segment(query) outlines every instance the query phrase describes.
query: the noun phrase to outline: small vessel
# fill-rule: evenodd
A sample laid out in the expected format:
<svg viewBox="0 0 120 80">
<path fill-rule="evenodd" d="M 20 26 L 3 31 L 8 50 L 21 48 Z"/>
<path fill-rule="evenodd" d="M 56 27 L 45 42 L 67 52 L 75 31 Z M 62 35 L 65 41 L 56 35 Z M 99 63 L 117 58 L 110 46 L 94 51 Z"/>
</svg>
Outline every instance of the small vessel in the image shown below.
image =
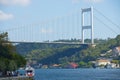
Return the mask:
<svg viewBox="0 0 120 80">
<path fill-rule="evenodd" d="M 25 69 L 25 75 L 29 77 L 34 77 L 35 73 L 35 71 L 33 67 L 29 66 L 28 65 Z"/>
</svg>

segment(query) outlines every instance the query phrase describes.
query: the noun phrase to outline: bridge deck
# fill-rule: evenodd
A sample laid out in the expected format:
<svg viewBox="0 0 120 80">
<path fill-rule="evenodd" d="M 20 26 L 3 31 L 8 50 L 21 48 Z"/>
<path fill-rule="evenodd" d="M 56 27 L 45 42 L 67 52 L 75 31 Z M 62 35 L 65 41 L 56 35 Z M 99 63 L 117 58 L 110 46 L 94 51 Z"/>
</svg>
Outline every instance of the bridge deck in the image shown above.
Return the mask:
<svg viewBox="0 0 120 80">
<path fill-rule="evenodd" d="M 74 42 L 29 42 L 25 41 L 27 42 L 23 41 L 10 41 L 10 43 L 33 43 L 46 44 L 66 44 L 70 45 L 68 44 L 73 45 L 91 45 L 91 43 L 86 43 Z"/>
</svg>

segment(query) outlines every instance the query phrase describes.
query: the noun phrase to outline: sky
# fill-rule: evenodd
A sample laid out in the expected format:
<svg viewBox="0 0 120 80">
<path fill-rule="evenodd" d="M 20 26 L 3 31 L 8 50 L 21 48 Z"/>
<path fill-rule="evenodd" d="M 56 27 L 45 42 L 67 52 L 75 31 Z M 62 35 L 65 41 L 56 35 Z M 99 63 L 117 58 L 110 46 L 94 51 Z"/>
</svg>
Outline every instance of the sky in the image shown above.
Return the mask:
<svg viewBox="0 0 120 80">
<path fill-rule="evenodd" d="M 0 31 L 8 30 L 9 32 L 9 38 L 12 40 L 25 40 L 23 39 L 27 36 L 27 40 L 33 39 L 35 41 L 39 41 L 39 40 L 43 41 L 48 40 L 53 40 L 65 38 L 66 39 L 74 38 L 81 39 L 81 8 L 88 8 L 92 6 L 95 10 L 93 12 L 95 16 L 94 17 L 94 37 L 97 38 L 101 38 L 106 39 L 110 37 L 111 38 L 113 38 L 120 34 L 120 9 L 120 0 L 0 0 Z M 85 31 L 85 36 L 86 38 L 90 38 L 90 31 L 88 30 Z M 19 29 L 23 28 L 24 25 L 26 28 L 21 30 Z M 28 37 L 31 33 L 32 37 Z M 88 19 L 88 23 L 89 22 L 88 18 L 86 18 L 86 22 Z M 21 34 L 21 36 L 17 36 L 20 34 Z M 27 35 L 26 36 L 23 37 L 23 35 Z M 102 14 L 102 15 L 100 14 L 101 12 Z M 106 19 L 105 17 L 107 17 L 107 19 Z M 106 20 L 108 19 L 109 17 L 109 20 Z M 30 27 L 31 25 L 32 27 L 32 28 Z M 87 13 L 86 16 L 88 15 Z M 69 23 L 66 22 L 68 21 Z M 56 27 L 54 26 L 57 25 Z M 15 31 L 16 29 L 16 33 Z"/>
</svg>

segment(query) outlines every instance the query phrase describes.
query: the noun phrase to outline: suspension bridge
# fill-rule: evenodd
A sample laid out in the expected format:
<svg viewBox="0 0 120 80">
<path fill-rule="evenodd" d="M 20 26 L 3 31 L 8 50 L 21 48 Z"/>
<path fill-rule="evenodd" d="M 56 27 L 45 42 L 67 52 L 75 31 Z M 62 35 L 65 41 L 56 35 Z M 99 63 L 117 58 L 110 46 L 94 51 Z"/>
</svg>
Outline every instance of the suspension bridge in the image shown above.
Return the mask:
<svg viewBox="0 0 120 80">
<path fill-rule="evenodd" d="M 94 41 L 94 35 L 95 29 L 97 25 L 93 23 L 98 23 L 110 30 L 110 33 L 107 34 L 110 34 L 112 32 L 117 35 L 118 34 L 120 34 L 117 32 L 99 18 L 96 16 L 95 12 L 101 16 L 113 25 L 120 30 L 120 27 L 98 10 L 92 7 L 88 8 L 84 8 L 75 12 L 73 12 L 63 16 L 58 16 L 52 19 L 46 20 L 41 21 L 37 23 L 33 23 L 24 25 L 18 25 L 14 27 L 16 28 L 7 29 L 0 31 L 3 32 L 8 32 L 9 40 L 12 43 L 38 43 L 45 44 L 43 43 L 52 44 L 95 44 Z M 77 42 L 57 41 L 55 40 L 67 40 L 70 39 L 76 39 L 79 41 Z M 85 43 L 84 39 L 86 38 L 89 39 L 90 37 L 91 41 L 90 43 Z M 106 35 L 102 32 L 97 32 L 97 34 Z"/>
</svg>

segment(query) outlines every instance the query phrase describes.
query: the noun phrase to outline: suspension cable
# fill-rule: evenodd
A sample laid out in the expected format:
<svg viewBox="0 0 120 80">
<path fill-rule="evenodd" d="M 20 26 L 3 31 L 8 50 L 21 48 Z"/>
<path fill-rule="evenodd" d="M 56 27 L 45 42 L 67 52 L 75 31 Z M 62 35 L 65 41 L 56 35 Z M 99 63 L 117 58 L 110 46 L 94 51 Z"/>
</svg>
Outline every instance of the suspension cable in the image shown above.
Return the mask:
<svg viewBox="0 0 120 80">
<path fill-rule="evenodd" d="M 103 24 L 109 29 L 116 34 L 119 34 L 110 27 L 101 20 L 94 15 L 94 16 L 97 20 Z"/>
<path fill-rule="evenodd" d="M 120 26 L 119 25 L 115 23 L 110 19 L 102 13 L 96 9 L 94 8 L 96 11 L 97 12 L 110 22 L 114 25 L 120 30 Z"/>
</svg>

